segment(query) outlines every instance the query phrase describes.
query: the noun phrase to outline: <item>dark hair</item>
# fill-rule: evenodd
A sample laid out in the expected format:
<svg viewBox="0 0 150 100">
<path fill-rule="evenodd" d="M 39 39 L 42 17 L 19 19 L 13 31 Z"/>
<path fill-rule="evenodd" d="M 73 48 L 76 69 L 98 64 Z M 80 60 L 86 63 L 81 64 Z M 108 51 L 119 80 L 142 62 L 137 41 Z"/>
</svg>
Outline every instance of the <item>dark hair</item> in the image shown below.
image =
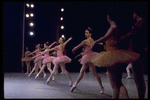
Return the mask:
<svg viewBox="0 0 150 100">
<path fill-rule="evenodd" d="M 93 32 L 93 30 L 89 27 L 85 30 L 88 30 L 91 35 Z"/>
<path fill-rule="evenodd" d="M 116 22 L 116 23 L 120 21 L 123 16 L 124 11 L 122 10 L 124 10 L 121 4 L 115 4 L 111 5 L 111 6 L 108 11 L 107 14 L 108 15 L 110 16 L 111 20 Z"/>
<path fill-rule="evenodd" d="M 61 37 L 59 38 L 62 38 L 63 42 L 65 41 L 65 38 Z"/>
<path fill-rule="evenodd" d="M 139 16 L 145 19 L 147 16 L 147 12 L 148 14 L 147 10 L 148 8 L 147 7 L 147 3 L 139 3 L 141 4 L 136 4 L 133 9 L 133 13 L 134 12 Z"/>
<path fill-rule="evenodd" d="M 48 41 L 45 43 L 48 47 L 49 46 L 49 42 Z"/>
</svg>

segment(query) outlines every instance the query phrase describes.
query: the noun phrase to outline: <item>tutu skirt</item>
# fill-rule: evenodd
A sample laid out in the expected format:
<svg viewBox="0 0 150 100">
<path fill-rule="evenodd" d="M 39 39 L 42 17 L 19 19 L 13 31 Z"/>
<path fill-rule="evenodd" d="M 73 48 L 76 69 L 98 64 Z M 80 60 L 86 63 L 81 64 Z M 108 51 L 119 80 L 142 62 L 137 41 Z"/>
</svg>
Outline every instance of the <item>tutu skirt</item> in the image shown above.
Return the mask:
<svg viewBox="0 0 150 100">
<path fill-rule="evenodd" d="M 21 61 L 31 61 L 35 59 L 31 57 L 23 57 L 25 58 L 21 58 Z"/>
<path fill-rule="evenodd" d="M 60 57 L 56 57 L 53 61 L 54 66 L 55 65 L 59 65 L 58 64 L 63 62 L 64 63 L 70 63 L 72 59 L 68 58 L 70 57 L 64 56 L 58 56 Z"/>
<path fill-rule="evenodd" d="M 80 63 L 83 64 L 88 63 L 86 62 L 91 62 L 91 58 L 96 55 L 100 53 L 94 52 L 90 52 L 92 53 L 88 53 L 84 55 L 81 59 Z"/>
<path fill-rule="evenodd" d="M 45 56 L 44 57 L 44 61 L 43 59 L 42 63 L 45 64 L 49 62 L 52 62 L 56 57 L 51 56 L 47 55 Z"/>
<path fill-rule="evenodd" d="M 34 61 L 34 63 L 36 63 L 40 60 L 43 60 L 44 58 L 44 56 L 38 56 L 40 57 L 36 57 Z"/>
<path fill-rule="evenodd" d="M 138 58 L 139 60 L 140 54 L 130 51 L 126 50 L 113 50 L 111 51 L 104 51 L 100 53 L 93 57 L 92 58 L 91 62 L 96 66 L 101 67 L 110 67 L 118 63 L 131 63 L 137 60 Z"/>
</svg>

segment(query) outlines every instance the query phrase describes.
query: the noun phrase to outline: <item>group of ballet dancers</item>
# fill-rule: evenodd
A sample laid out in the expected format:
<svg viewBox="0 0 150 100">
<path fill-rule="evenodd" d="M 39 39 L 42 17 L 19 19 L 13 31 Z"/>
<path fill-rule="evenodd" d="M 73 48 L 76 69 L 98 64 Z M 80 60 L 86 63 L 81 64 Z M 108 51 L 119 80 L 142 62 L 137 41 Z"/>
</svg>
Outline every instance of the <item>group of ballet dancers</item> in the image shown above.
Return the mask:
<svg viewBox="0 0 150 100">
<path fill-rule="evenodd" d="M 54 76 L 60 66 L 63 73 L 68 77 L 69 81 L 69 86 L 72 86 L 70 90 L 72 92 L 73 92 L 79 82 L 80 82 L 84 75 L 87 68 L 91 71 L 91 72 L 96 78 L 99 84 L 100 88 L 100 93 L 103 94 L 104 92 L 104 87 L 102 83 L 101 79 L 96 70 L 96 66 L 99 67 L 107 67 L 107 71 L 109 79 L 112 89 L 112 98 L 119 98 L 119 94 L 120 94 L 125 98 L 129 98 L 127 90 L 125 86 L 123 85 L 122 80 L 122 69 L 124 69 L 123 65 L 124 63 L 128 64 L 127 70 L 128 76 L 127 78 L 130 78 L 129 68 L 133 67 L 132 68 L 132 70 L 134 75 L 134 79 L 136 84 L 139 97 L 140 98 L 144 98 L 145 93 L 145 89 L 146 89 L 142 71 L 141 55 L 140 54 L 130 50 L 119 49 L 121 48 L 119 46 L 121 39 L 125 41 L 126 36 L 121 36 L 121 30 L 117 24 L 116 25 L 116 21 L 120 18 L 116 17 L 120 14 L 118 11 L 120 9 L 114 9 L 113 6 L 107 14 L 107 20 L 110 25 L 110 27 L 104 36 L 94 41 L 92 37 L 93 30 L 89 27 L 85 30 L 85 35 L 86 39 L 72 49 L 72 53 L 75 54 L 75 53 L 79 48 L 83 47 L 83 51 L 81 54 L 82 58 L 79 60 L 82 65 L 78 76 L 77 79 L 74 84 L 68 71 L 66 70 L 65 65 L 67 63 L 71 63 L 72 59 L 68 57 L 68 56 L 64 54 L 66 44 L 74 38 L 70 37 L 68 40 L 64 41 L 64 38 L 60 37 L 58 41 L 59 45 L 55 46 L 56 42 L 54 42 L 50 45 L 47 43 L 44 44 L 44 51 L 41 51 L 40 44 L 36 45 L 36 50 L 32 52 L 27 51 L 24 58 L 22 58 L 22 61 L 25 61 L 27 66 L 27 73 L 28 71 L 29 62 L 33 60 L 34 60 L 34 66 L 32 70 L 28 75 L 29 78 L 32 73 L 33 73 L 37 66 L 39 66 L 40 70 L 37 74 L 36 73 L 35 79 L 39 76 L 42 71 L 44 75 L 45 78 L 47 74 L 43 71 L 46 66 L 50 73 L 50 75 L 46 81 L 46 84 L 48 84 L 50 80 L 50 79 L 55 80 Z M 134 25 L 138 25 L 134 28 L 133 26 L 133 31 L 135 30 L 139 31 L 137 27 L 141 26 L 145 23 L 143 19 L 139 17 L 134 11 L 133 16 L 137 21 L 138 22 Z M 105 43 L 105 46 L 106 50 L 99 53 L 97 52 L 92 51 L 92 48 L 97 44 L 103 45 L 101 44 Z M 54 56 L 49 56 L 49 52 L 51 52 L 54 51 L 52 54 Z M 55 66 L 51 70 L 51 63 Z M 134 31 L 133 33 L 129 33 L 131 34 L 135 34 Z M 31 58 L 30 55 L 34 55 Z M 36 53 L 36 55 L 33 54 Z M 40 65 L 43 64 L 42 66 Z"/>
</svg>

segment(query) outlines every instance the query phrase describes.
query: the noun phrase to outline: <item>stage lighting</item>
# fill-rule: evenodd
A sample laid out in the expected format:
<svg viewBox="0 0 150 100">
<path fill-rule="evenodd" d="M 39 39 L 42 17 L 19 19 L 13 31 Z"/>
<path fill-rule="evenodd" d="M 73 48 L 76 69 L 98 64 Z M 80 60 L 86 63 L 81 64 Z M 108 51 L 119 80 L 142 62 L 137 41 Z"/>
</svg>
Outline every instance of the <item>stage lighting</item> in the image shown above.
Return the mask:
<svg viewBox="0 0 150 100">
<path fill-rule="evenodd" d="M 27 19 L 29 16 L 29 14 L 26 14 Z"/>
<path fill-rule="evenodd" d="M 34 4 L 31 4 L 31 8 L 34 8 Z"/>
<path fill-rule="evenodd" d="M 65 36 L 63 35 L 60 37 L 65 38 Z"/>
<path fill-rule="evenodd" d="M 28 8 L 30 6 L 27 2 L 26 5 Z"/>
<path fill-rule="evenodd" d="M 29 15 L 32 17 L 35 15 L 32 13 Z"/>
<path fill-rule="evenodd" d="M 34 26 L 33 21 L 32 23 L 31 21 L 30 26 Z"/>
<path fill-rule="evenodd" d="M 35 34 L 32 32 L 30 32 L 30 35 L 33 36 Z"/>
<path fill-rule="evenodd" d="M 61 12 L 65 11 L 64 10 L 64 8 L 61 8 Z"/>
<path fill-rule="evenodd" d="M 64 26 L 62 24 L 61 29 L 64 29 Z"/>
<path fill-rule="evenodd" d="M 63 17 L 61 17 L 60 20 L 63 20 Z"/>
</svg>

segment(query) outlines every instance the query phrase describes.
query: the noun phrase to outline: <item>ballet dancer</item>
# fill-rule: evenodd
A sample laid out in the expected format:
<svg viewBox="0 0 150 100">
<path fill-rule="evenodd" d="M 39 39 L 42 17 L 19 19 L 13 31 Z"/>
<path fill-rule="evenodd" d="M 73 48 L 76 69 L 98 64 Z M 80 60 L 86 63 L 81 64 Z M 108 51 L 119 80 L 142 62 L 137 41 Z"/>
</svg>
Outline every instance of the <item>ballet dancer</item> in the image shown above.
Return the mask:
<svg viewBox="0 0 150 100">
<path fill-rule="evenodd" d="M 63 73 L 65 73 L 65 74 L 69 79 L 70 81 L 69 86 L 72 86 L 73 81 L 72 81 L 71 77 L 65 67 L 65 63 L 70 63 L 71 61 L 71 59 L 67 56 L 63 55 L 63 52 L 67 43 L 71 40 L 72 40 L 72 37 L 71 37 L 65 42 L 64 43 L 64 38 L 60 37 L 58 43 L 59 41 L 59 45 L 54 47 L 55 48 L 52 48 L 43 52 L 39 55 L 36 56 L 39 56 L 46 53 L 47 52 L 48 52 L 56 50 L 57 52 L 57 56 L 53 61 L 54 67 L 52 72 L 48 78 L 46 82 L 46 84 L 48 84 L 51 78 L 55 73 L 55 71 L 57 71 L 59 67 L 60 66 Z"/>
<path fill-rule="evenodd" d="M 116 21 L 120 18 L 119 16 L 120 12 L 118 11 L 117 7 L 112 7 L 109 10 L 108 14 L 107 12 L 107 20 L 110 25 L 110 27 L 104 36 L 93 42 L 91 46 L 93 47 L 96 43 L 100 43 L 100 42 L 104 43 L 105 42 L 106 47 L 106 51 L 101 52 L 95 56 L 93 57 L 91 62 L 96 66 L 101 67 L 107 67 L 107 70 L 111 86 L 113 91 L 112 96 L 113 99 L 119 98 L 119 94 L 120 92 L 123 97 L 124 98 L 129 98 L 127 91 L 125 87 L 122 82 L 122 71 L 123 67 L 121 65 L 124 63 L 128 63 L 126 64 L 136 61 L 140 56 L 140 55 L 134 52 L 126 50 L 121 50 L 119 47 L 120 38 L 121 32 L 119 28 L 119 25 L 118 27 Z M 111 41 L 115 41 L 116 43 L 116 45 L 110 45 Z"/>
<path fill-rule="evenodd" d="M 36 57 L 34 61 L 34 67 L 28 76 L 29 78 L 33 72 L 34 72 L 37 67 L 39 67 L 41 70 L 42 60 L 45 58 L 42 56 L 38 56 L 40 57 Z M 36 44 L 36 47 L 37 49 L 31 53 L 29 54 L 32 55 L 35 53 L 36 53 L 36 55 L 40 54 L 41 52 L 41 48 L 39 43 L 37 46 Z M 44 70 L 42 71 L 44 75 L 44 79 L 46 76 L 46 74 Z M 33 57 L 32 56 L 32 58 L 33 58 Z"/>
<path fill-rule="evenodd" d="M 102 85 L 101 79 L 96 70 L 96 66 L 94 66 L 91 62 L 91 57 L 96 55 L 98 54 L 97 52 L 93 52 L 91 49 L 91 46 L 90 46 L 94 41 L 92 37 L 91 39 L 92 34 L 92 30 L 89 26 L 85 31 L 85 37 L 88 38 L 84 40 L 78 45 L 72 49 L 72 51 L 75 55 L 75 51 L 81 47 L 83 46 L 85 50 L 84 51 L 84 56 L 82 58 L 80 63 L 82 64 L 82 68 L 80 69 L 80 73 L 76 81 L 72 87 L 70 91 L 73 92 L 77 85 L 83 77 L 84 73 L 88 67 L 89 67 L 92 73 L 96 78 L 99 84 L 101 89 L 100 91 L 101 95 L 104 91 L 104 87 Z"/>
<path fill-rule="evenodd" d="M 25 57 L 20 60 L 25 61 L 27 69 L 27 72 L 24 74 L 29 74 L 30 71 L 31 73 L 31 69 L 30 62 L 35 59 L 32 58 L 28 56 L 30 55 L 28 54 L 32 53 L 30 52 L 28 47 L 26 47 L 26 51 L 23 57 Z"/>
<path fill-rule="evenodd" d="M 52 60 L 56 58 L 54 57 L 49 55 L 49 52 L 47 52 L 44 54 L 44 58 L 42 62 L 43 63 L 42 67 L 39 72 L 35 77 L 35 80 L 37 78 L 44 69 L 47 65 L 47 68 L 51 74 L 52 71 L 51 66 L 51 62 L 54 61 Z M 48 48 L 49 50 L 53 45 L 57 43 L 58 42 L 54 42 L 49 46 L 48 47 L 49 43 L 48 42 L 44 43 L 45 52 Z M 54 80 L 54 76 L 53 75 L 52 80 Z M 33 56 L 33 58 L 34 58 L 34 57 Z"/>
</svg>

